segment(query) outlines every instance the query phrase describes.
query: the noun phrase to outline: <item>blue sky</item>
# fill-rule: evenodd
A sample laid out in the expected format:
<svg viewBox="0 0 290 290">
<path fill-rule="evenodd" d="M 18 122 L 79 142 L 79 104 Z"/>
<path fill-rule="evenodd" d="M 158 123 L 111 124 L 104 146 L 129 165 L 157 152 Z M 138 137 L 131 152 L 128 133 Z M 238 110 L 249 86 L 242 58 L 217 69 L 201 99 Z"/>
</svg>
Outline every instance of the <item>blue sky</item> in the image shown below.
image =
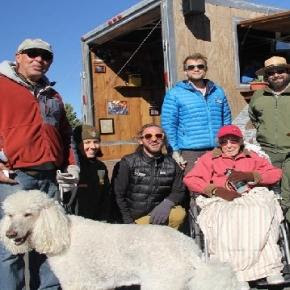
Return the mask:
<svg viewBox="0 0 290 290">
<path fill-rule="evenodd" d="M 55 56 L 54 61 L 47 75 L 52 80 L 57 82 L 55 87 L 62 95 L 64 101 L 72 104 L 79 117 L 81 117 L 81 92 L 80 83 L 81 61 L 81 52 L 80 37 L 109 19 L 113 16 L 139 2 L 138 0 L 53 0 L 46 1 L 32 0 L 21 1 L 15 0 L 10 0 L 1 2 L 0 33 L 0 61 L 5 60 L 14 60 L 14 55 L 17 47 L 22 40 L 26 38 L 41 38 L 51 43 L 53 47 Z"/>
<path fill-rule="evenodd" d="M 26 38 L 41 38 L 49 42 L 53 45 L 55 56 L 54 61 L 48 74 L 49 78 L 57 82 L 55 88 L 62 94 L 64 101 L 72 104 L 79 117 L 81 117 L 81 89 L 80 84 L 81 58 L 80 37 L 107 20 L 140 1 L 138 0 L 85 0 L 81 1 L 77 0 L 51 0 L 47 1 L 31 0 L 21 1 L 9 0 L 1 2 L 0 35 L 1 42 L 0 51 L 0 60 L 14 60 L 15 51 L 20 42 Z M 290 9 L 290 0 L 253 0 L 248 2 L 265 3 L 277 7 L 286 8 Z"/>
</svg>

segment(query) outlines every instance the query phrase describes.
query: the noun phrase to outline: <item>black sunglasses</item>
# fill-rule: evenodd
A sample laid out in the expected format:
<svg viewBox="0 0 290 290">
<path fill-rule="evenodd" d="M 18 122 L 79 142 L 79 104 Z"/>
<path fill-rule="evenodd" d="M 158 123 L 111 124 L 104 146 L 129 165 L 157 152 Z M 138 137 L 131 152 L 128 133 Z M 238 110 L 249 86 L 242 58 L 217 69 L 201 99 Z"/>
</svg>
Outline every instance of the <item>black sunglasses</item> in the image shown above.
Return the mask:
<svg viewBox="0 0 290 290">
<path fill-rule="evenodd" d="M 205 69 L 205 65 L 203 64 L 200 64 L 196 65 L 188 65 L 186 68 L 186 70 L 195 70 L 193 69 L 198 68 L 200 70 L 204 70 Z"/>
<path fill-rule="evenodd" d="M 162 140 L 164 138 L 164 134 L 163 133 L 159 133 L 155 134 L 148 133 L 140 137 L 143 139 L 149 140 L 150 139 L 154 136 L 155 137 L 157 138 L 155 139 Z"/>
<path fill-rule="evenodd" d="M 219 143 L 220 145 L 224 145 L 228 143 L 229 140 L 231 142 L 229 143 L 235 144 L 239 143 L 241 139 L 242 138 L 236 137 L 228 136 L 230 137 L 222 137 L 219 139 Z"/>
<path fill-rule="evenodd" d="M 272 76 L 276 74 L 276 73 L 278 74 L 282 74 L 287 72 L 287 69 L 283 68 L 279 68 L 275 69 L 266 71 L 266 75 L 268 76 Z"/>
<path fill-rule="evenodd" d="M 22 54 L 26 54 L 29 58 L 35 58 L 39 56 L 45 61 L 51 61 L 53 58 L 53 54 L 48 51 L 41 49 L 28 49 L 21 52 Z"/>
</svg>

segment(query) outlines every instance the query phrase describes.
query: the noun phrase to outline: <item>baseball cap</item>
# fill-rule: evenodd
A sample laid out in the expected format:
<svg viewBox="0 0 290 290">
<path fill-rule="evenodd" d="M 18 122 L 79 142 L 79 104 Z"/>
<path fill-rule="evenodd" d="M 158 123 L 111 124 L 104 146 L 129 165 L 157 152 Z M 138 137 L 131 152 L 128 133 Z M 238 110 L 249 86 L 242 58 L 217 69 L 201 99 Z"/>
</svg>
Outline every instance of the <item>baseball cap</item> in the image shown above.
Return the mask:
<svg viewBox="0 0 290 290">
<path fill-rule="evenodd" d="M 42 49 L 47 51 L 53 54 L 52 46 L 47 42 L 46 42 L 39 38 L 35 39 L 25 39 L 18 47 L 17 51 L 18 53 L 24 51 L 24 50 L 33 49 Z"/>
<path fill-rule="evenodd" d="M 220 138 L 227 135 L 233 135 L 238 137 L 243 138 L 243 136 L 241 131 L 238 126 L 232 125 L 227 125 L 220 128 L 220 130 L 218 132 L 217 137 Z"/>
<path fill-rule="evenodd" d="M 83 140 L 90 139 L 100 140 L 100 132 L 94 127 L 90 125 L 85 124 L 77 126 L 74 130 L 74 138 L 76 143 L 78 144 L 82 142 Z"/>
</svg>

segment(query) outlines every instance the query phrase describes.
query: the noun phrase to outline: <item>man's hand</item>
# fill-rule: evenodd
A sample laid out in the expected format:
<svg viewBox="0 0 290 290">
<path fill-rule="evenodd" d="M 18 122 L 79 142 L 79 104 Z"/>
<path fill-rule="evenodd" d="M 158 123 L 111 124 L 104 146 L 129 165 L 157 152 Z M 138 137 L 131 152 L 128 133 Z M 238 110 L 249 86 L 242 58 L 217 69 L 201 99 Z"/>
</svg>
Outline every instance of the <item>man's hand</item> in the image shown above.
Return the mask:
<svg viewBox="0 0 290 290">
<path fill-rule="evenodd" d="M 244 181 L 248 182 L 250 181 L 254 181 L 254 174 L 251 172 L 244 172 L 232 170 L 231 174 L 229 175 L 228 180 L 229 182 L 233 182 L 234 183 L 238 181 Z"/>
<path fill-rule="evenodd" d="M 213 195 L 217 196 L 224 199 L 228 201 L 231 201 L 235 199 L 236 198 L 240 197 L 241 195 L 235 191 L 229 190 L 223 187 L 218 187 L 213 190 Z"/>
<path fill-rule="evenodd" d="M 149 215 L 150 215 L 150 223 L 155 224 L 164 224 L 167 220 L 169 216 L 171 208 L 174 206 L 174 202 L 171 201 L 167 199 L 164 199 L 160 204 L 155 207 Z"/>
<path fill-rule="evenodd" d="M 10 178 L 9 177 L 9 170 L 2 164 L 4 163 L 0 163 L 0 183 L 15 184 L 19 183 L 18 182 Z"/>
<path fill-rule="evenodd" d="M 172 157 L 177 163 L 182 170 L 184 170 L 186 166 L 187 162 L 188 161 L 184 160 L 180 153 L 177 151 L 173 151 Z"/>
</svg>

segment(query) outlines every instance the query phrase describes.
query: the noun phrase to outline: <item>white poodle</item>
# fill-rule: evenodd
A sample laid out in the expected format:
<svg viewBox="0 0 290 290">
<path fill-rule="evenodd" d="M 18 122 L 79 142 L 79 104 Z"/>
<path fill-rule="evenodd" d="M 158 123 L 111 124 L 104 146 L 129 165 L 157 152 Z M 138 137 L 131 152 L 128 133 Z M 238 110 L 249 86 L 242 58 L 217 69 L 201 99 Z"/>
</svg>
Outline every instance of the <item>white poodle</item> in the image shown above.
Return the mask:
<svg viewBox="0 0 290 290">
<path fill-rule="evenodd" d="M 65 214 L 61 206 L 55 201 L 42 192 L 35 190 L 21 191 L 6 198 L 3 204 L 5 215 L 1 222 L 0 237 L 6 247 L 14 254 L 27 252 L 32 249 L 47 255 L 49 264 L 59 280 L 64 290 L 87 290 L 108 289 L 124 285 L 140 284 L 142 290 L 183 290 L 187 289 L 204 290 L 232 290 L 239 289 L 237 279 L 229 266 L 216 262 L 205 264 L 200 257 L 200 252 L 192 239 L 175 230 L 165 226 L 143 225 L 126 225 L 108 224 Z"/>
</svg>

